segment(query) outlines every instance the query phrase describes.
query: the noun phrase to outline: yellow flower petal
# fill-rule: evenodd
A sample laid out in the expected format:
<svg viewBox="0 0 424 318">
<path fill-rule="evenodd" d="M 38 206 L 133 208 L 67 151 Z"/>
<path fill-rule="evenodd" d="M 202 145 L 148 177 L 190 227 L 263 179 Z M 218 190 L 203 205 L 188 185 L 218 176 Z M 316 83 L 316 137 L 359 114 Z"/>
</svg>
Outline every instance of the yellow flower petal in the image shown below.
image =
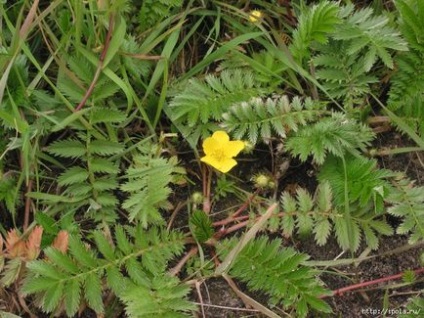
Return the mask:
<svg viewBox="0 0 424 318">
<path fill-rule="evenodd" d="M 227 158 L 223 160 L 218 160 L 212 156 L 206 156 L 201 158 L 201 161 L 213 167 L 219 171 L 223 173 L 227 173 L 230 170 L 236 165 L 237 165 L 237 161 L 231 158 Z"/>
<path fill-rule="evenodd" d="M 201 161 L 207 164 L 224 173 L 225 173 L 232 169 L 237 163 L 237 161 L 233 159 L 244 147 L 244 142 L 240 141 L 230 141 L 228 134 L 224 131 L 216 131 L 212 136 L 205 139 L 203 143 L 203 148 L 205 156 L 201 158 Z"/>
<path fill-rule="evenodd" d="M 216 169 L 224 173 L 226 173 L 230 170 L 235 166 L 237 165 L 237 161 L 231 158 L 229 158 L 220 162 L 220 167 Z"/>
<path fill-rule="evenodd" d="M 203 149 L 206 155 L 212 155 L 215 151 L 221 147 L 219 142 L 214 138 L 213 137 L 209 137 L 204 140 L 202 145 L 203 147 Z"/>
<path fill-rule="evenodd" d="M 222 145 L 229 141 L 229 137 L 228 134 L 224 131 L 217 131 L 213 133 L 212 138 Z"/>
<path fill-rule="evenodd" d="M 200 160 L 205 163 L 213 167 L 218 169 L 218 168 L 220 165 L 220 161 L 216 159 L 216 158 L 212 156 L 207 155 L 203 157 Z"/>
<path fill-rule="evenodd" d="M 245 145 L 243 141 L 237 140 L 235 141 L 229 141 L 225 147 L 224 150 L 225 155 L 228 157 L 234 157 L 238 155 L 240 151 L 241 151 L 244 149 Z"/>
</svg>

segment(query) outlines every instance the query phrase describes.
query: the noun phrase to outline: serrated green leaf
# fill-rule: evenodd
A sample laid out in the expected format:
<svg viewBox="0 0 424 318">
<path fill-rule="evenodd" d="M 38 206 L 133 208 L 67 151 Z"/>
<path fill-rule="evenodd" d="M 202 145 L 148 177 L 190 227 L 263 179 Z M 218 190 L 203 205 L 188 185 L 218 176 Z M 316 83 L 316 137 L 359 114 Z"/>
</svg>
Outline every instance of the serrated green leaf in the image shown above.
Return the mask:
<svg viewBox="0 0 424 318">
<path fill-rule="evenodd" d="M 211 220 L 203 211 L 197 210 L 191 215 L 190 219 L 191 229 L 194 236 L 200 243 L 202 243 L 206 241 L 213 236 L 214 232 L 212 225 L 212 221 Z"/>
<path fill-rule="evenodd" d="M 42 304 L 43 309 L 47 312 L 51 312 L 55 310 L 59 304 L 63 296 L 64 291 L 64 287 L 62 283 L 61 282 L 57 282 L 56 284 L 52 286 L 45 290 L 45 291 Z"/>
<path fill-rule="evenodd" d="M 85 197 L 70 197 L 59 195 L 54 195 L 45 193 L 35 192 L 30 192 L 26 194 L 26 195 L 31 198 L 36 199 L 43 200 L 47 202 L 56 203 L 60 202 L 71 203 L 75 203 L 85 199 Z"/>
<path fill-rule="evenodd" d="M 56 141 L 48 147 L 48 152 L 61 157 L 70 158 L 80 158 L 84 157 L 86 153 L 86 149 L 84 145 L 78 140 L 74 139 L 68 139 L 66 140 Z"/>
<path fill-rule="evenodd" d="M 132 246 L 128 239 L 128 238 L 123 228 L 123 227 L 118 225 L 118 226 L 115 227 L 115 235 L 117 247 L 119 249 L 126 255 L 131 253 L 132 251 Z"/>
<path fill-rule="evenodd" d="M 58 184 L 62 186 L 64 186 L 81 183 L 88 179 L 89 175 L 87 170 L 81 167 L 75 166 L 77 167 L 72 167 L 58 177 Z"/>
<path fill-rule="evenodd" d="M 332 227 L 331 223 L 326 219 L 322 219 L 324 220 L 321 220 L 315 224 L 313 232 L 315 233 L 315 241 L 316 241 L 318 245 L 322 246 L 326 244 L 331 231 Z"/>
<path fill-rule="evenodd" d="M 101 313 L 104 311 L 104 307 L 102 297 L 102 291 L 100 279 L 97 273 L 91 273 L 86 275 L 84 283 L 84 292 L 85 290 L 84 296 L 89 306 L 97 313 Z"/>
<path fill-rule="evenodd" d="M 114 248 L 109 241 L 108 241 L 103 233 L 99 231 L 95 231 L 93 234 L 96 244 L 97 247 L 102 254 L 106 259 L 110 261 L 115 261 Z"/>
<path fill-rule="evenodd" d="M 369 226 L 375 230 L 377 232 L 384 235 L 389 235 L 387 236 L 393 235 L 393 229 L 389 224 L 384 221 L 375 220 L 371 220 L 370 222 L 369 220 Z"/>
<path fill-rule="evenodd" d="M 37 261 L 32 261 L 27 264 L 27 268 L 29 269 L 33 272 L 41 276 L 54 279 L 58 281 L 65 277 L 65 274 L 58 270 L 54 265 L 40 260 L 35 260 Z"/>
<path fill-rule="evenodd" d="M 126 286 L 125 287 L 126 282 L 124 277 L 121 272 L 117 267 L 109 267 L 106 269 L 107 277 L 107 283 L 108 285 L 115 294 L 119 295 Z"/>
<path fill-rule="evenodd" d="M 367 246 L 373 250 L 374 250 L 378 249 L 379 245 L 379 240 L 374 231 L 367 225 L 364 225 L 363 223 L 362 228 Z"/>
<path fill-rule="evenodd" d="M 93 154 L 102 155 L 104 156 L 118 154 L 122 152 L 124 147 L 121 143 L 109 141 L 101 140 L 95 140 L 90 143 L 90 152 Z"/>
<path fill-rule="evenodd" d="M 80 304 L 80 293 L 81 291 L 80 280 L 75 278 L 68 281 L 65 286 L 65 294 L 64 299 L 65 309 L 68 316 L 70 317 L 74 316 L 77 312 Z"/>
<path fill-rule="evenodd" d="M 69 239 L 69 248 L 72 255 L 82 266 L 85 266 L 89 268 L 95 268 L 97 265 L 97 259 L 93 254 L 79 239 L 74 236 L 70 236 Z"/>
<path fill-rule="evenodd" d="M 126 115 L 125 113 L 115 109 L 103 108 L 96 108 L 92 110 L 91 121 L 92 124 L 105 123 L 121 123 L 125 121 L 126 119 Z"/>
<path fill-rule="evenodd" d="M 133 281 L 139 285 L 143 285 L 145 286 L 149 284 L 147 274 L 147 272 L 143 270 L 143 268 L 140 263 L 135 260 L 134 258 L 130 258 L 125 262 L 125 266 L 128 273 L 130 277 Z"/>
<path fill-rule="evenodd" d="M 42 227 L 45 233 L 52 234 L 56 234 L 58 233 L 60 229 L 55 219 L 45 213 L 41 212 L 36 212 L 35 215 L 35 219 L 37 223 L 38 224 Z"/>
<path fill-rule="evenodd" d="M 117 164 L 116 163 L 104 158 L 95 157 L 91 159 L 90 166 L 91 172 L 98 173 L 116 174 L 119 172 L 119 168 Z"/>
<path fill-rule="evenodd" d="M 58 267 L 62 270 L 69 273 L 74 274 L 79 272 L 79 268 L 69 256 L 63 253 L 55 248 L 51 247 L 47 247 L 44 251 L 45 255 Z M 42 275 L 45 276 L 49 277 L 46 272 L 42 273 L 38 270 L 36 268 L 32 268 L 33 271 L 37 272 Z"/>
<path fill-rule="evenodd" d="M 25 295 L 30 294 L 36 293 L 44 291 L 57 284 L 57 279 L 50 278 L 46 277 L 31 277 L 23 283 L 22 291 Z"/>
<path fill-rule="evenodd" d="M 78 120 L 90 110 L 88 107 L 87 109 L 83 109 L 77 112 L 74 112 L 70 115 L 64 119 L 56 125 L 51 129 L 52 132 L 56 132 L 65 128 L 72 123 L 77 120 Z"/>
</svg>

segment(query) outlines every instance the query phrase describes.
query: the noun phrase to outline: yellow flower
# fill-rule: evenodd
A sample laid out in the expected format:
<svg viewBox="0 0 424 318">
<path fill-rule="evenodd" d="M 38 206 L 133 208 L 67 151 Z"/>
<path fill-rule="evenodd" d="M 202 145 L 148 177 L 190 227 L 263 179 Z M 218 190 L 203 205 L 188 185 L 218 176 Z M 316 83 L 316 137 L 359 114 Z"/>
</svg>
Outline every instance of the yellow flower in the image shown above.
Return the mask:
<svg viewBox="0 0 424 318">
<path fill-rule="evenodd" d="M 251 12 L 250 10 L 249 16 L 248 18 L 250 22 L 255 23 L 259 21 L 262 17 L 263 15 L 261 11 L 257 10 L 252 10 Z"/>
<path fill-rule="evenodd" d="M 239 140 L 230 141 L 227 133 L 223 131 L 216 131 L 212 136 L 205 139 L 203 143 L 203 148 L 205 156 L 201 158 L 201 161 L 211 166 L 224 173 L 226 173 L 234 167 L 237 163 L 237 161 L 233 159 L 244 147 L 244 142 Z"/>
</svg>

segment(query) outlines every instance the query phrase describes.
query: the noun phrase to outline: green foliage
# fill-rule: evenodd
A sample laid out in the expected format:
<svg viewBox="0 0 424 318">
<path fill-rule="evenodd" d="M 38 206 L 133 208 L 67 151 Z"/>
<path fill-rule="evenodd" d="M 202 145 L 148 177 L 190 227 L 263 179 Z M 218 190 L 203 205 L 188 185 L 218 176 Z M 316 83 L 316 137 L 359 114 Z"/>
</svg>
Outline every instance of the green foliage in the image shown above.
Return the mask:
<svg viewBox="0 0 424 318">
<path fill-rule="evenodd" d="M 173 10 L 177 9 L 182 7 L 183 1 L 181 0 L 146 0 L 142 2 L 142 3 L 138 18 L 141 24 L 141 28 L 143 31 L 151 27 L 160 22 L 165 18 L 169 17 Z"/>
<path fill-rule="evenodd" d="M 226 70 L 245 69 L 255 72 L 255 80 L 264 83 L 265 86 L 275 87 L 276 92 L 279 86 L 286 80 L 282 75 L 288 68 L 284 62 L 276 56 L 276 53 L 272 51 L 263 50 L 259 52 L 253 52 L 251 57 L 241 54 L 228 55 L 220 64 L 220 69 Z"/>
<path fill-rule="evenodd" d="M 227 179 L 225 174 L 222 175 L 217 178 L 215 189 L 214 192 L 214 198 L 217 200 L 224 199 L 222 198 L 227 198 L 229 194 L 236 194 L 237 190 L 236 187 L 237 187 L 236 183 L 232 180 L 228 178 Z"/>
<path fill-rule="evenodd" d="M 101 107 L 94 107 L 85 112 L 90 124 L 105 127 L 111 132 L 108 138 L 98 134 L 94 128 L 85 130 L 77 125 L 73 120 L 73 115 L 68 116 L 67 124 L 58 125 L 59 129 L 69 125 L 78 127 L 78 131 L 75 135 L 52 142 L 47 148 L 47 153 L 64 160 L 65 164 L 71 160 L 77 160 L 69 166 L 57 178 L 57 184 L 62 190 L 57 194 L 52 195 L 40 192 L 33 192 L 28 195 L 38 199 L 57 211 L 77 211 L 83 207 L 86 215 L 98 222 L 112 223 L 116 218 L 116 207 L 118 203 L 114 190 L 118 188 L 117 176 L 119 172 L 119 160 L 124 151 L 124 145 L 116 140 L 116 132 L 112 132 L 113 125 L 126 119 L 126 115 L 117 109 Z M 56 159 L 47 155 L 46 159 L 53 163 L 57 163 Z M 56 166 L 63 167 L 62 163 Z"/>
<path fill-rule="evenodd" d="M 28 67 L 28 61 L 25 55 L 18 55 L 13 64 L 12 71 L 9 75 L 7 79 L 7 87 L 8 89 L 2 102 L 2 110 L 6 109 L 16 116 L 16 106 L 20 106 L 24 105 L 27 101 L 25 87 L 28 83 L 29 78 Z M 14 128 L 14 125 L 10 125 L 11 123 L 2 119 L 2 125 L 8 128 Z"/>
<path fill-rule="evenodd" d="M 387 68 L 394 69 L 394 62 L 392 56 L 392 51 L 407 51 L 407 44 L 398 30 L 392 24 L 388 16 L 375 14 L 372 8 L 368 7 L 356 10 L 353 4 L 341 6 L 334 2 L 323 1 L 316 5 L 301 7 L 297 26 L 293 34 L 293 43 L 289 48 L 295 59 L 302 64 L 304 60 L 312 60 L 311 75 L 318 80 L 324 90 L 330 97 L 343 100 L 346 108 L 358 104 L 362 104 L 361 100 L 370 92 L 370 84 L 377 82 L 376 72 L 369 73 L 380 59 Z"/>
<path fill-rule="evenodd" d="M 180 288 L 175 279 L 168 285 L 158 286 L 157 281 L 163 281 L 168 261 L 176 255 L 181 254 L 183 247 L 183 237 L 178 233 L 161 231 L 156 228 L 152 228 L 146 231 L 140 226 L 125 230 L 118 225 L 115 229 L 115 242 L 110 241 L 101 231 L 92 232 L 96 246 L 90 246 L 84 243 L 79 237 L 71 236 L 69 240 L 69 252 L 65 254 L 52 247 L 44 249 L 45 259 L 30 262 L 26 265 L 29 272 L 26 278 L 22 290 L 25 294 L 37 294 L 40 298 L 40 306 L 44 312 L 53 312 L 63 305 L 67 315 L 72 316 L 76 313 L 83 299 L 86 301 L 87 305 L 98 313 L 104 312 L 104 306 L 102 295 L 105 288 L 104 284 L 125 301 L 129 311 L 133 309 L 132 292 L 127 287 L 142 291 L 156 292 L 165 299 L 170 288 L 180 292 L 172 296 L 180 303 L 181 307 L 170 307 L 166 301 L 162 303 L 156 303 L 156 311 L 162 308 L 166 310 L 175 309 L 180 310 L 190 308 L 183 299 L 185 295 L 185 287 Z M 163 295 L 160 294 L 161 287 L 165 291 Z"/>
<path fill-rule="evenodd" d="M 401 37 L 399 31 L 391 26 L 389 18 L 383 15 L 375 15 L 372 8 L 368 7 L 360 10 L 354 11 L 355 5 L 351 4 L 344 7 L 341 13 L 341 17 L 345 19 L 343 23 L 339 25 L 333 35 L 334 39 L 339 40 L 347 41 L 348 45 L 346 53 L 350 55 L 359 54 L 363 55 L 362 64 L 366 72 L 369 71 L 376 62 L 378 58 L 389 68 L 394 68 L 393 60 L 388 50 L 407 51 L 407 43 Z"/>
<path fill-rule="evenodd" d="M 190 141 L 192 145 L 195 145 L 200 137 L 205 137 L 209 135 L 211 131 L 216 130 L 217 126 L 213 121 L 218 121 L 222 119 L 222 114 L 230 109 L 233 104 L 248 101 L 253 97 L 262 96 L 270 91 L 262 87 L 263 83 L 258 82 L 251 71 L 238 69 L 236 70 L 225 70 L 218 77 L 208 74 L 204 80 L 192 79 L 188 82 L 184 89 L 173 98 L 167 109 L 167 114 L 173 122 L 182 133 L 184 137 Z"/>
<path fill-rule="evenodd" d="M 334 32 L 336 28 L 341 21 L 338 15 L 340 8 L 335 2 L 325 1 L 315 5 L 310 8 L 309 7 L 302 10 L 298 19 L 298 24 L 296 29 L 293 33 L 293 42 L 290 48 L 290 50 L 295 58 L 300 62 L 304 59 L 308 59 L 310 49 L 310 45 L 314 42 L 323 43 L 323 44 L 327 43 L 328 39 L 330 33 Z"/>
<path fill-rule="evenodd" d="M 379 216 L 384 212 L 384 203 L 392 187 L 388 179 L 396 175 L 389 170 L 377 169 L 377 162 L 363 157 L 346 156 L 344 159 L 333 157 L 328 157 L 319 174 L 318 178 L 321 182 L 325 181 L 329 183 L 334 193 L 334 201 L 336 206 L 340 207 L 340 217 L 334 218 L 335 233 L 339 244 L 343 249 L 350 249 L 354 251 L 358 248 L 361 241 L 362 233 L 368 246 L 373 249 L 377 249 L 379 245 L 379 241 L 376 234 L 392 235 L 394 230 Z"/>
<path fill-rule="evenodd" d="M 119 173 L 119 155 L 123 153 L 124 147 L 122 144 L 115 141 L 95 138 L 90 131 L 84 132 L 80 131 L 76 136 L 63 139 L 54 142 L 48 147 L 47 151 L 51 154 L 61 158 L 78 160 L 75 164 L 66 169 L 57 179 L 58 185 L 64 189 L 61 194 L 57 196 L 45 195 L 41 193 L 31 193 L 32 197 L 40 199 L 47 204 L 60 203 L 57 207 L 58 211 L 68 211 L 70 208 L 73 212 L 84 207 L 87 213 L 86 215 L 93 218 L 96 222 L 104 221 L 111 224 L 116 218 L 116 208 L 118 201 L 113 191 L 118 188 L 117 174 Z M 107 125 L 125 119 L 126 115 L 115 109 L 97 108 L 93 108 L 90 112 L 90 122 L 99 125 Z M 111 117 L 105 116 L 105 112 L 109 113 Z M 112 160 L 108 159 L 113 156 L 117 156 Z"/>
<path fill-rule="evenodd" d="M 122 60 L 126 70 L 130 73 L 134 80 L 138 80 L 141 77 L 145 78 L 149 75 L 152 68 L 151 62 L 133 57 L 131 54 L 137 55 L 140 51 L 140 46 L 132 35 L 127 38 L 129 39 L 125 39 L 122 44 L 122 49 L 126 54 L 122 56 Z"/>
<path fill-rule="evenodd" d="M 183 272 L 202 281 L 216 274 L 214 258 L 207 258 L 214 247 L 224 259 L 237 243 L 235 236 L 221 241 L 222 236 L 249 222 L 246 216 L 224 219 L 227 230 L 215 236 L 215 216 L 196 209 L 203 199 L 195 203 L 180 196 L 198 189 L 201 175 L 196 167 L 191 169 L 186 188 L 175 189 L 185 172 L 174 155 L 182 150 L 167 133 L 177 128 L 197 154 L 198 142 L 218 129 L 225 129 L 238 139 L 247 139 L 252 144 L 278 139 L 281 143 L 272 155 L 270 175 L 258 176 L 257 191 L 240 210 L 248 206 L 254 228 L 244 236 L 243 249 L 235 251 L 228 274 L 243 283 L 251 292 L 258 292 L 290 316 L 305 317 L 313 310 L 329 313 L 331 308 L 320 298 L 327 293 L 317 277 L 320 273 L 307 265 L 308 256 L 283 245 L 281 239 L 253 238 L 261 226 L 284 237 L 312 235 L 317 245 L 324 246 L 333 234 L 342 249 L 356 252 L 363 241 L 369 249 L 378 249 L 379 235 L 392 235 L 394 229 L 385 221 L 388 214 L 400 219 L 396 234 L 409 234 L 411 244 L 424 239 L 424 187 L 419 187 L 387 170 L 378 168 L 377 161 L 361 156 L 375 136 L 372 130 L 350 115 L 354 107 L 369 110 L 368 96 L 384 96 L 389 86 L 388 107 L 419 131 L 424 132 L 423 77 L 424 41 L 424 0 L 394 0 L 389 13 L 384 11 L 382 3 L 378 14 L 369 8 L 340 1 L 295 1 L 291 8 L 279 5 L 277 1 L 252 1 L 262 9 L 263 17 L 256 24 L 246 21 L 248 7 L 241 8 L 218 1 L 147 0 L 143 1 L 118 0 L 114 1 L 59 1 L 56 6 L 40 6 L 39 16 L 47 23 L 27 23 L 23 16 L 32 14 L 25 0 L 11 6 L 0 5 L 1 36 L 0 45 L 0 197 L 2 213 L 11 212 L 13 224 L 17 227 L 24 223 L 24 234 L 33 226 L 27 219 L 43 227 L 40 258 L 32 261 L 10 254 L 10 239 L 0 245 L 0 283 L 10 291 L 1 296 L 18 295 L 25 298 L 20 305 L 37 306 L 52 316 L 75 316 L 81 308 L 89 307 L 99 316 L 109 316 L 117 308 L 130 317 L 191 317 L 196 309 L 189 300 L 190 286 L 169 273 L 170 264 L 180 264 L 170 271 L 175 275 L 185 261 Z M 319 183 L 314 192 L 299 188 L 295 194 L 282 192 L 280 206 L 267 221 L 254 210 L 265 203 L 263 195 L 277 196 L 282 151 L 287 155 L 315 165 Z M 222 198 L 246 199 L 246 188 L 238 186 L 240 180 L 226 178 L 224 174 L 214 180 L 203 180 L 205 192 L 213 192 L 212 207 L 220 208 Z M 188 204 L 195 206 L 181 233 L 165 230 L 167 212 L 175 203 L 178 208 Z M 183 259 L 173 259 L 194 242 L 198 244 Z M 409 308 L 422 308 L 421 299 L 416 299 Z M 407 272 L 403 280 L 413 282 L 414 276 Z M 187 164 L 193 160 L 192 153 L 183 157 Z M 61 232 L 61 251 L 55 245 Z M 23 237 L 26 249 L 31 242 Z M 168 118 L 160 117 L 163 109 Z"/>
<path fill-rule="evenodd" d="M 214 232 L 214 230 L 212 226 L 212 222 L 208 215 L 204 212 L 199 210 L 195 210 L 197 211 L 194 211 L 190 218 L 190 221 L 191 231 L 194 237 L 201 243 L 203 243 L 213 236 Z"/>
<path fill-rule="evenodd" d="M 305 317 L 310 309 L 330 313 L 332 308 L 318 297 L 322 295 L 326 292 L 316 277 L 317 273 L 316 271 L 302 264 L 309 256 L 296 252 L 292 247 L 282 248 L 282 241 L 279 239 L 270 240 L 266 237 L 261 237 L 249 242 L 240 252 L 231 267 L 230 273 L 233 277 L 237 278 L 246 283 L 249 290 L 254 291 L 261 291 L 265 293 L 269 299 L 269 302 L 274 305 L 283 305 L 284 309 L 294 308 L 297 317 Z M 223 259 L 236 241 L 234 240 L 224 241 L 218 248 L 220 258 Z"/>
<path fill-rule="evenodd" d="M 413 318 L 419 316 L 424 310 L 424 299 L 423 297 L 415 296 L 417 297 L 410 298 L 408 304 L 407 304 L 405 312 L 399 315 L 399 318 Z"/>
<path fill-rule="evenodd" d="M 410 48 L 410 52 L 403 52 L 397 56 L 395 62 L 397 66 L 396 71 L 391 80 L 391 88 L 389 94 L 388 106 L 407 121 L 411 125 L 423 136 L 424 130 L 424 114 L 423 110 L 424 106 L 423 102 L 424 88 L 424 67 L 422 61 L 424 58 L 424 36 L 422 31 L 424 27 L 424 7 L 421 1 L 417 0 L 409 1 L 399 0 L 395 2 L 400 14 L 400 26 L 403 35 L 406 39 Z"/>
<path fill-rule="evenodd" d="M 328 183 L 323 183 L 319 184 L 313 199 L 307 191 L 301 188 L 297 189 L 295 197 L 287 192 L 282 193 L 281 198 L 281 205 L 284 215 L 281 219 L 281 228 L 285 236 L 293 236 L 295 229 L 301 234 L 309 234 L 313 231 L 316 243 L 321 246 L 326 244 L 332 228 L 330 221 L 332 217 L 335 218 L 338 214 L 337 209 L 333 205 L 333 198 L 331 189 Z"/>
<path fill-rule="evenodd" d="M 306 161 L 310 155 L 317 164 L 323 164 L 329 153 L 340 158 L 347 153 L 359 154 L 359 149 L 364 149 L 370 142 L 373 139 L 374 135 L 370 128 L 352 119 L 348 118 L 345 114 L 338 112 L 333 112 L 330 117 L 323 118 L 318 122 L 301 127 L 296 131 L 292 132 L 288 137 L 286 143 L 286 148 L 293 156 L 299 156 L 301 161 Z"/>
<path fill-rule="evenodd" d="M 186 299 L 186 297 L 190 291 L 189 286 L 181 284 L 177 278 L 165 275 L 152 278 L 148 286 L 132 284 L 128 284 L 119 297 L 125 305 L 125 309 L 128 317 L 157 318 L 169 318 L 167 317 L 178 318 L 191 317 L 190 311 L 194 310 L 195 306 Z"/>
<path fill-rule="evenodd" d="M 346 203 L 346 193 L 349 201 L 348 204 L 352 204 L 356 203 L 361 207 L 365 207 L 372 203 L 377 204 L 381 208 L 382 202 L 391 188 L 388 178 L 396 176 L 391 170 L 377 169 L 377 161 L 373 159 L 368 159 L 363 157 L 347 156 L 343 159 L 332 156 L 326 160 L 319 173 L 318 178 L 321 182 L 325 181 L 329 182 L 334 193 L 335 204 L 338 206 L 344 206 Z"/>
<path fill-rule="evenodd" d="M 138 152 L 133 157 L 133 163 L 126 171 L 125 177 L 127 181 L 119 187 L 130 196 L 123 202 L 122 207 L 129 212 L 128 217 L 130 221 L 138 220 L 145 228 L 150 224 L 163 224 L 164 221 L 160 213 L 160 209 L 166 209 L 170 207 L 170 203 L 168 201 L 168 197 L 171 192 L 169 185 L 176 180 L 178 176 L 184 173 L 184 170 L 177 166 L 178 161 L 176 157 L 172 157 L 168 159 L 159 156 L 160 152 L 160 146 L 148 145 L 144 147 L 140 147 Z"/>
<path fill-rule="evenodd" d="M 91 63 L 85 56 L 79 54 L 68 57 L 67 62 L 70 70 L 62 70 L 59 74 L 57 85 L 59 89 L 70 101 L 78 104 L 83 98 L 95 75 L 96 70 L 96 66 Z M 98 104 L 106 99 L 111 97 L 119 90 L 119 86 L 108 77 L 103 75 L 101 75 L 97 81 L 94 90 L 90 97 L 90 99 Z"/>
<path fill-rule="evenodd" d="M 295 230 L 300 234 L 305 234 L 314 233 L 314 237 L 317 244 L 322 246 L 326 244 L 331 233 L 333 230 L 339 245 L 342 249 L 355 251 L 360 246 L 362 235 L 370 249 L 377 249 L 379 244 L 379 240 L 376 234 L 389 235 L 393 234 L 392 228 L 384 221 L 379 218 L 377 214 L 370 213 L 369 209 L 357 207 L 354 213 L 347 213 L 340 204 L 335 204 L 331 187 L 333 180 L 323 178 L 324 182 L 320 183 L 313 197 L 308 192 L 303 189 L 298 189 L 295 196 L 290 195 L 288 192 L 284 192 L 281 197 L 281 204 L 284 214 L 281 220 L 281 228 L 285 236 L 292 236 Z"/>
<path fill-rule="evenodd" d="M 405 234 L 410 233 L 409 242 L 413 244 L 424 238 L 424 187 L 419 187 L 413 186 L 413 183 L 409 180 L 404 178 L 397 181 L 395 185 L 395 188 L 387 199 L 392 205 L 387 211 L 392 215 L 402 218 L 402 223 L 397 227 L 396 232 L 398 234 Z"/>
<path fill-rule="evenodd" d="M 8 211 L 14 215 L 16 214 L 16 206 L 20 203 L 18 197 L 17 199 L 17 194 L 19 194 L 16 183 L 16 179 L 10 176 L 6 176 L 2 175 L 0 177 L 0 202 L 3 201 Z M 0 172 L 1 174 L 1 169 Z"/>
<path fill-rule="evenodd" d="M 261 98 L 253 98 L 249 101 L 235 104 L 231 107 L 229 111 L 222 115 L 223 118 L 222 125 L 227 131 L 232 132 L 234 137 L 238 139 L 248 138 L 252 144 L 256 144 L 259 139 L 266 142 L 275 134 L 284 139 L 289 131 L 297 132 L 300 126 L 305 126 L 308 122 L 317 120 L 325 111 L 320 103 L 315 102 L 308 97 L 303 103 L 300 98 L 296 97 L 290 103 L 286 95 L 274 99 L 268 98 L 265 100 Z"/>
<path fill-rule="evenodd" d="M 366 69 L 360 61 L 361 57 L 360 53 L 348 54 L 349 47 L 347 42 L 341 41 L 330 40 L 327 44 L 318 46 L 319 53 L 313 58 L 313 62 L 316 69 L 315 73 L 317 78 L 322 84 L 331 97 L 338 99 L 343 99 L 346 105 L 358 104 L 363 96 L 370 92 L 370 84 L 377 82 L 375 75 L 369 74 Z"/>
</svg>

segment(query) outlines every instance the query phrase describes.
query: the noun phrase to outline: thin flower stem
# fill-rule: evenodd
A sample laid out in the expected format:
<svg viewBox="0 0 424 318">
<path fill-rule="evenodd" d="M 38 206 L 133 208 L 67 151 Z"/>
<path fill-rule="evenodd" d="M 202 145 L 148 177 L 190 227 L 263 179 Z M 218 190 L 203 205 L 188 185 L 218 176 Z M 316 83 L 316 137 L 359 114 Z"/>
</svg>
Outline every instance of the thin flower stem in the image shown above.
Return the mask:
<svg viewBox="0 0 424 318">
<path fill-rule="evenodd" d="M 203 211 L 207 214 L 209 214 L 211 209 L 211 198 L 210 200 L 211 194 L 211 189 L 212 171 L 213 170 L 208 167 L 209 166 L 203 165 L 204 169 L 202 174 L 203 176 L 203 193 L 204 197 L 203 204 Z"/>
<path fill-rule="evenodd" d="M 219 221 L 213 223 L 213 226 L 217 227 L 220 226 L 224 226 L 232 222 L 241 221 L 245 220 L 249 218 L 249 216 L 245 215 L 241 216 L 235 217 L 230 217 L 223 220 Z"/>
<path fill-rule="evenodd" d="M 26 196 L 25 204 L 24 217 L 23 229 L 24 231 L 28 229 L 29 224 L 31 205 L 31 201 L 32 203 L 30 196 Z M 30 193 L 32 190 L 33 185 L 33 181 L 34 180 L 30 179 L 27 186 L 27 193 Z"/>
<path fill-rule="evenodd" d="M 234 221 L 247 219 L 249 217 L 247 216 L 238 217 L 238 215 L 245 211 L 258 193 L 259 193 L 260 189 L 258 188 L 252 195 L 248 197 L 248 198 L 244 203 L 238 210 L 228 217 L 226 219 L 219 221 L 213 223 L 213 226 L 220 226 L 225 225 Z"/>
<path fill-rule="evenodd" d="M 190 258 L 197 254 L 198 251 L 198 247 L 196 246 L 194 247 L 192 247 L 190 251 L 179 261 L 177 265 L 172 268 L 169 272 L 171 276 L 176 276 L 181 270 Z"/>
<path fill-rule="evenodd" d="M 416 152 L 423 151 L 424 149 L 424 148 L 420 147 L 402 147 L 398 148 L 392 148 L 372 149 L 368 151 L 369 155 L 373 157 L 382 156 L 388 156 L 405 153 Z"/>
</svg>

